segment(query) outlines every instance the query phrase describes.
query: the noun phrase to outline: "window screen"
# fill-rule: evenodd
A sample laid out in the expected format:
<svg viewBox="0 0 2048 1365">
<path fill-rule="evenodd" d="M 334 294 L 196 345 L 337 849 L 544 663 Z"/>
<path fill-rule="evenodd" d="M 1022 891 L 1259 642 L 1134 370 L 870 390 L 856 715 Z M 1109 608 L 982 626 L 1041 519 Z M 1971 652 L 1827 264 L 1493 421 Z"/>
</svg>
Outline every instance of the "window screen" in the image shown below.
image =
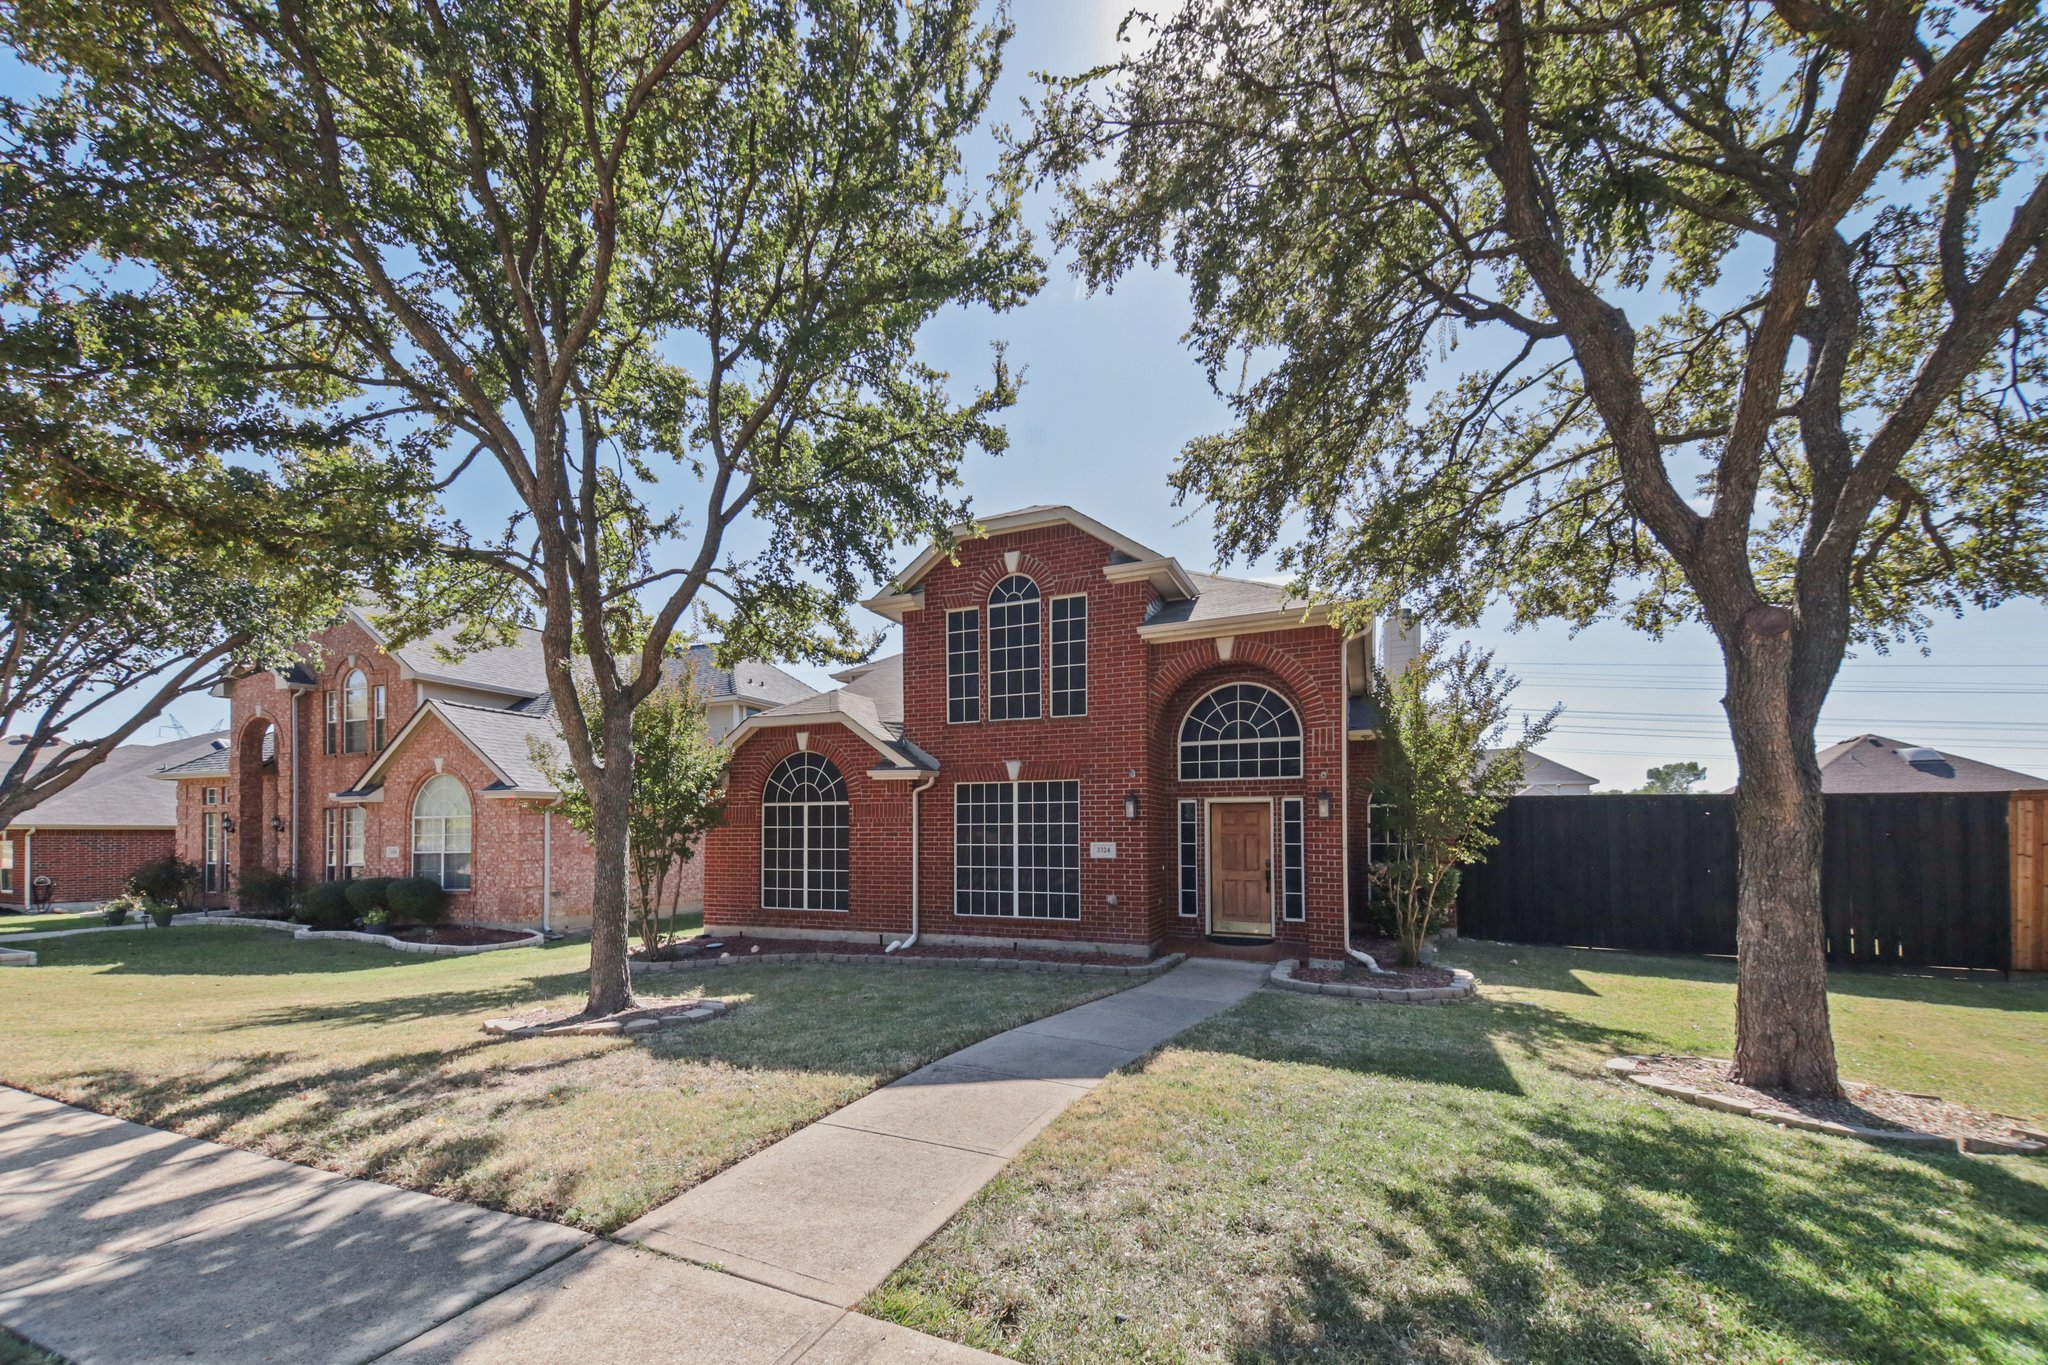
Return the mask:
<svg viewBox="0 0 2048 1365">
<path fill-rule="evenodd" d="M 1087 597 L 1080 595 L 1053 598 L 1050 604 L 1051 694 L 1051 714 L 1056 717 L 1084 716 L 1087 712 Z"/>
<path fill-rule="evenodd" d="M 1290 797 L 1282 800 L 1282 918 L 1289 921 L 1305 920 L 1304 803 L 1302 798 Z"/>
<path fill-rule="evenodd" d="M 1038 587 L 1028 577 L 1013 574 L 1000 582 L 991 594 L 989 606 L 989 712 L 992 720 L 1036 719 L 1041 713 L 1041 601 Z"/>
<path fill-rule="evenodd" d="M 955 846 L 956 913 L 967 915 L 1074 920 L 1080 918 L 1080 851 L 1078 782 L 964 783 L 955 786 L 956 839 Z"/>
<path fill-rule="evenodd" d="M 977 608 L 950 611 L 947 616 L 947 686 L 948 722 L 967 723 L 980 721 L 980 613 Z"/>
<path fill-rule="evenodd" d="M 1302 732 L 1298 716 L 1288 702 L 1273 690 L 1254 684 L 1231 684 L 1206 694 L 1191 708 L 1180 731 L 1179 766 L 1181 780 L 1300 777 L 1302 770 Z"/>
<path fill-rule="evenodd" d="M 820 755 L 802 751 L 783 760 L 772 772 L 764 788 L 762 811 L 762 904 L 764 909 L 842 911 L 849 908 L 849 807 L 845 782 L 834 764 Z"/>
<path fill-rule="evenodd" d="M 1182 800 L 1179 804 L 1178 820 L 1179 876 L 1179 914 L 1184 917 L 1198 917 L 1200 908 L 1198 848 L 1199 804 L 1193 800 Z"/>
</svg>

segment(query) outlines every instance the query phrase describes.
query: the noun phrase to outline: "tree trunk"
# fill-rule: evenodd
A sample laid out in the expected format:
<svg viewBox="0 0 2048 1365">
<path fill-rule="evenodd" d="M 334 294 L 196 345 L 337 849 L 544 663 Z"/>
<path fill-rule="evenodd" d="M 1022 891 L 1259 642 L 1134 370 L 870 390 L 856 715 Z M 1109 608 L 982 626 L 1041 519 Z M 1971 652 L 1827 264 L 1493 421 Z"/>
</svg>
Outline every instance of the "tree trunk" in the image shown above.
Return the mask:
<svg viewBox="0 0 2048 1365">
<path fill-rule="evenodd" d="M 606 723 L 606 746 L 601 782 L 588 790 L 592 801 L 594 865 L 589 999 L 586 1009 L 590 1016 L 608 1015 L 632 1007 L 634 1002 L 628 954 L 628 823 L 633 778 L 630 742 L 612 738 L 629 734 L 629 722 Z"/>
<path fill-rule="evenodd" d="M 1829 1019 L 1823 916 L 1820 893 L 1824 809 L 1811 724 L 1799 721 L 1789 699 L 1790 631 L 1767 639 L 1745 632 L 1743 658 L 1730 657 L 1728 711 L 1739 764 L 1736 809 L 1738 836 L 1738 976 L 1735 1075 L 1740 1083 L 1810 1095 L 1839 1095 L 1840 1089 Z"/>
</svg>

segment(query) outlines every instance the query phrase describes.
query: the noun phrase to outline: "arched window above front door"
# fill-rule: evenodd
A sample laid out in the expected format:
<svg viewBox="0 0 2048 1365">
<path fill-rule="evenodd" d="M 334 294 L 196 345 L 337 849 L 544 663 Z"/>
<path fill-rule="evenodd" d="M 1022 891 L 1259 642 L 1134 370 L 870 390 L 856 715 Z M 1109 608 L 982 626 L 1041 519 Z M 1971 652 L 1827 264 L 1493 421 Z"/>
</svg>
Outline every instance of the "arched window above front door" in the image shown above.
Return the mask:
<svg viewBox="0 0 2048 1365">
<path fill-rule="evenodd" d="M 1295 709 L 1278 692 L 1258 684 L 1238 683 L 1220 687 L 1202 696 L 1187 713 L 1179 735 L 1179 773 L 1182 780 L 1208 780 L 1299 777 L 1302 773 L 1302 727 Z"/>
<path fill-rule="evenodd" d="M 846 911 L 849 906 L 849 805 L 846 785 L 838 769 L 828 758 L 807 751 L 790 755 L 772 770 L 764 786 L 762 802 L 762 908 L 778 910 Z"/>
<path fill-rule="evenodd" d="M 415 798 L 413 810 L 413 875 L 432 878 L 448 890 L 468 890 L 472 884 L 472 823 L 470 797 L 460 781 L 450 774 L 438 774 L 423 784 Z"/>
</svg>

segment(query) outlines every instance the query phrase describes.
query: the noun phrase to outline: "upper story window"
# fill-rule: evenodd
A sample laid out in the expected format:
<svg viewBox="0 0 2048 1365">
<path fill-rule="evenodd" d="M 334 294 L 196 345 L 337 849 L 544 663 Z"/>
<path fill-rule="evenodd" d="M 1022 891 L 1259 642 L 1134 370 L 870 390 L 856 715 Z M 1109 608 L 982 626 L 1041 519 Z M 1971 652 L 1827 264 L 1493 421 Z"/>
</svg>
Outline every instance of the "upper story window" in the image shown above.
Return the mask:
<svg viewBox="0 0 2048 1365">
<path fill-rule="evenodd" d="M 989 711 L 991 720 L 1037 719 L 1041 713 L 1041 596 L 1036 584 L 1027 576 L 1012 574 L 996 585 L 989 598 Z"/>
<path fill-rule="evenodd" d="M 342 752 L 347 753 L 368 753 L 370 746 L 370 691 L 366 675 L 359 669 L 349 671 L 344 680 L 341 693 L 342 729 Z"/>
<path fill-rule="evenodd" d="M 380 752 L 385 748 L 387 739 L 387 690 L 385 684 L 378 684 L 371 689 L 371 743 L 373 748 Z"/>
<path fill-rule="evenodd" d="M 1179 737 L 1179 773 L 1181 780 L 1300 777 L 1302 773 L 1302 728 L 1294 708 L 1272 688 L 1241 682 L 1220 687 L 1198 699 L 1184 720 Z"/>
<path fill-rule="evenodd" d="M 950 724 L 974 722 L 980 720 L 980 611 L 974 607 L 947 612 L 947 718 Z"/>
<path fill-rule="evenodd" d="M 846 786 L 840 772 L 829 759 L 808 751 L 787 756 L 769 775 L 762 796 L 762 904 L 764 909 L 843 911 L 849 909 L 849 806 Z"/>
<path fill-rule="evenodd" d="M 1073 717 L 1087 715 L 1087 599 L 1085 595 L 1054 597 L 1050 603 L 1051 714 L 1055 717 Z"/>
<path fill-rule="evenodd" d="M 416 797 L 413 810 L 413 875 L 433 878 L 448 890 L 468 890 L 472 884 L 472 821 L 469 795 L 459 780 L 450 774 L 438 774 L 424 783 Z"/>
</svg>

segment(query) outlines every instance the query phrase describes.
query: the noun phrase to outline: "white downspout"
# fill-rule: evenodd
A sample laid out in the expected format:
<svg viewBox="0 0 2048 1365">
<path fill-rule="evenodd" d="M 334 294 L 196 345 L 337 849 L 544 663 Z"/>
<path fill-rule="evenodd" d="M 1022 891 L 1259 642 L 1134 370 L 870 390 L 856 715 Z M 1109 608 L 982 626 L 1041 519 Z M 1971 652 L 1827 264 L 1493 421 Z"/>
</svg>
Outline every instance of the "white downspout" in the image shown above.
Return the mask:
<svg viewBox="0 0 2048 1365">
<path fill-rule="evenodd" d="M 550 931 L 551 893 L 551 830 L 552 814 L 551 807 L 543 807 L 543 918 L 542 932 L 545 937 Z"/>
<path fill-rule="evenodd" d="M 291 729 L 291 785 L 289 793 L 290 831 L 288 846 L 289 873 L 295 880 L 299 874 L 300 806 L 300 786 L 302 778 L 298 752 L 299 734 L 299 692 L 295 688 L 289 695 L 289 721 Z"/>
<path fill-rule="evenodd" d="M 936 783 L 936 774 L 927 776 L 911 789 L 911 929 L 908 936 L 884 947 L 885 954 L 892 954 L 916 945 L 920 934 L 921 823 L 919 816 L 919 795 Z"/>
<path fill-rule="evenodd" d="M 1343 642 L 1340 664 L 1340 686 L 1342 714 L 1340 725 L 1340 762 L 1342 837 L 1344 855 L 1342 859 L 1343 945 L 1346 958 L 1362 963 L 1372 974 L 1387 974 L 1370 954 L 1353 948 L 1351 941 L 1350 867 L 1352 851 L 1349 845 L 1352 833 L 1349 817 L 1349 806 L 1352 793 L 1349 781 L 1349 655 L 1348 642 Z"/>
<path fill-rule="evenodd" d="M 33 845 L 34 827 L 24 829 L 22 838 L 23 862 L 22 902 L 24 913 L 32 913 L 34 908 L 33 900 L 34 880 Z"/>
</svg>

